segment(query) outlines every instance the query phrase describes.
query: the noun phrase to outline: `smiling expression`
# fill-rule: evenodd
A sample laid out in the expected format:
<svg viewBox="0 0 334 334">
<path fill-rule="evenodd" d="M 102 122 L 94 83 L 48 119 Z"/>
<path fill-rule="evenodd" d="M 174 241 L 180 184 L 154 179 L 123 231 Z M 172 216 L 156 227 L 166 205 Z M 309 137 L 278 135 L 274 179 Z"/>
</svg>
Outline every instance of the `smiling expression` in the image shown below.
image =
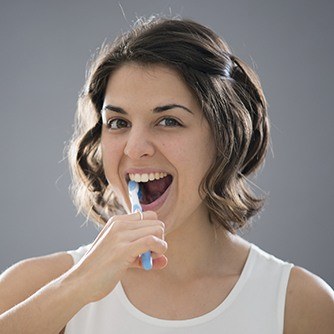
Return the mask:
<svg viewBox="0 0 334 334">
<path fill-rule="evenodd" d="M 165 222 L 167 231 L 171 231 L 183 222 L 188 221 L 203 213 L 207 215 L 207 210 L 198 193 L 199 185 L 213 161 L 216 153 L 213 135 L 198 103 L 196 98 L 176 71 L 161 65 L 142 66 L 134 63 L 129 63 L 120 67 L 110 76 L 106 90 L 102 113 L 103 124 L 101 142 L 104 172 L 109 183 L 120 202 L 129 213 L 130 203 L 127 190 L 127 183 L 130 178 L 142 182 L 148 183 L 154 179 L 164 177 L 166 190 L 163 195 L 151 204 L 143 204 L 143 209 L 156 211 L 160 220 Z"/>
</svg>

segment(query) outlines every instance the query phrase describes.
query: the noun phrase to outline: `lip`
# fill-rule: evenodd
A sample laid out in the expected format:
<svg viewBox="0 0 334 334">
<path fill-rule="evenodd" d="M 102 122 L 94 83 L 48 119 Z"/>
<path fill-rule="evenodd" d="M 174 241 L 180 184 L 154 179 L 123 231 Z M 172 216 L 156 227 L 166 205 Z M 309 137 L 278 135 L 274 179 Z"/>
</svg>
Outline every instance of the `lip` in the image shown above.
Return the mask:
<svg viewBox="0 0 334 334">
<path fill-rule="evenodd" d="M 162 206 L 165 202 L 169 194 L 171 186 L 173 182 L 171 182 L 171 183 L 162 195 L 157 199 L 153 202 L 149 204 L 141 204 L 143 212 L 144 211 L 156 211 L 162 207 Z"/>
</svg>

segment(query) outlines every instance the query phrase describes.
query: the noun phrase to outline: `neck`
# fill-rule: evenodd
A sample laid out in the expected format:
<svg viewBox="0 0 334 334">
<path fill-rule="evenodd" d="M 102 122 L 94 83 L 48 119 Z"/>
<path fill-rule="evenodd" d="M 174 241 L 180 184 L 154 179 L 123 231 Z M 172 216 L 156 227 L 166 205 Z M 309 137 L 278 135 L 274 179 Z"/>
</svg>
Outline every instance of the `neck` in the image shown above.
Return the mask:
<svg viewBox="0 0 334 334">
<path fill-rule="evenodd" d="M 162 282 L 177 283 L 187 283 L 193 280 L 209 277 L 220 277 L 240 274 L 248 255 L 249 247 L 249 243 L 238 236 L 234 235 L 227 231 L 222 227 L 216 227 L 209 222 L 207 209 L 202 208 L 184 223 L 179 222 L 178 227 L 166 234 L 165 238 L 168 244 L 168 249 L 165 255 L 168 260 L 167 266 L 161 270 L 144 272 L 146 271 L 136 269 L 128 271 L 128 275 L 122 280 L 123 284 L 128 279 L 138 278 L 142 283 L 156 281 L 161 286 Z"/>
<path fill-rule="evenodd" d="M 165 255 L 168 259 L 168 265 L 157 274 L 170 278 L 179 280 L 199 277 L 216 273 L 223 268 L 222 263 L 225 257 L 226 251 L 230 243 L 231 235 L 222 228 L 217 227 L 210 223 L 207 210 L 203 205 L 199 210 L 184 223 L 180 224 L 178 228 L 166 235 L 166 240 L 168 244 L 168 249 Z"/>
</svg>

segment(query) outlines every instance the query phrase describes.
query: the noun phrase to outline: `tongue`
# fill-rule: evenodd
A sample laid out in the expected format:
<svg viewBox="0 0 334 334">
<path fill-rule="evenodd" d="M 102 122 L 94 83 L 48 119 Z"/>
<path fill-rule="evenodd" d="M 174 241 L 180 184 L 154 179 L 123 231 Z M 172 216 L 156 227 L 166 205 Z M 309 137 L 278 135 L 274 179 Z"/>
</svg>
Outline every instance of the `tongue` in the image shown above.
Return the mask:
<svg viewBox="0 0 334 334">
<path fill-rule="evenodd" d="M 172 178 L 169 174 L 168 176 L 158 180 L 155 180 L 144 183 L 141 183 L 142 185 L 143 198 L 141 199 L 142 204 L 148 204 L 153 202 L 163 194 L 171 183 L 172 182 Z"/>
</svg>

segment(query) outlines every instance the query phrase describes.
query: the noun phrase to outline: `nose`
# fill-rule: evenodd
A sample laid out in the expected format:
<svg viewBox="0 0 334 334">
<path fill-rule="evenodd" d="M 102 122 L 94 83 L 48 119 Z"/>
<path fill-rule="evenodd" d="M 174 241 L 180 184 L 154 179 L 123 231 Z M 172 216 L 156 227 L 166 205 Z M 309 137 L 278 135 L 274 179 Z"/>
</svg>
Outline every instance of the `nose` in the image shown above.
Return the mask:
<svg viewBox="0 0 334 334">
<path fill-rule="evenodd" d="M 128 133 L 127 141 L 124 150 L 124 154 L 133 160 L 136 160 L 144 157 L 148 157 L 153 156 L 155 152 L 155 148 L 150 137 L 149 133 L 143 129 L 139 127 L 134 127 L 134 125 Z"/>
</svg>

